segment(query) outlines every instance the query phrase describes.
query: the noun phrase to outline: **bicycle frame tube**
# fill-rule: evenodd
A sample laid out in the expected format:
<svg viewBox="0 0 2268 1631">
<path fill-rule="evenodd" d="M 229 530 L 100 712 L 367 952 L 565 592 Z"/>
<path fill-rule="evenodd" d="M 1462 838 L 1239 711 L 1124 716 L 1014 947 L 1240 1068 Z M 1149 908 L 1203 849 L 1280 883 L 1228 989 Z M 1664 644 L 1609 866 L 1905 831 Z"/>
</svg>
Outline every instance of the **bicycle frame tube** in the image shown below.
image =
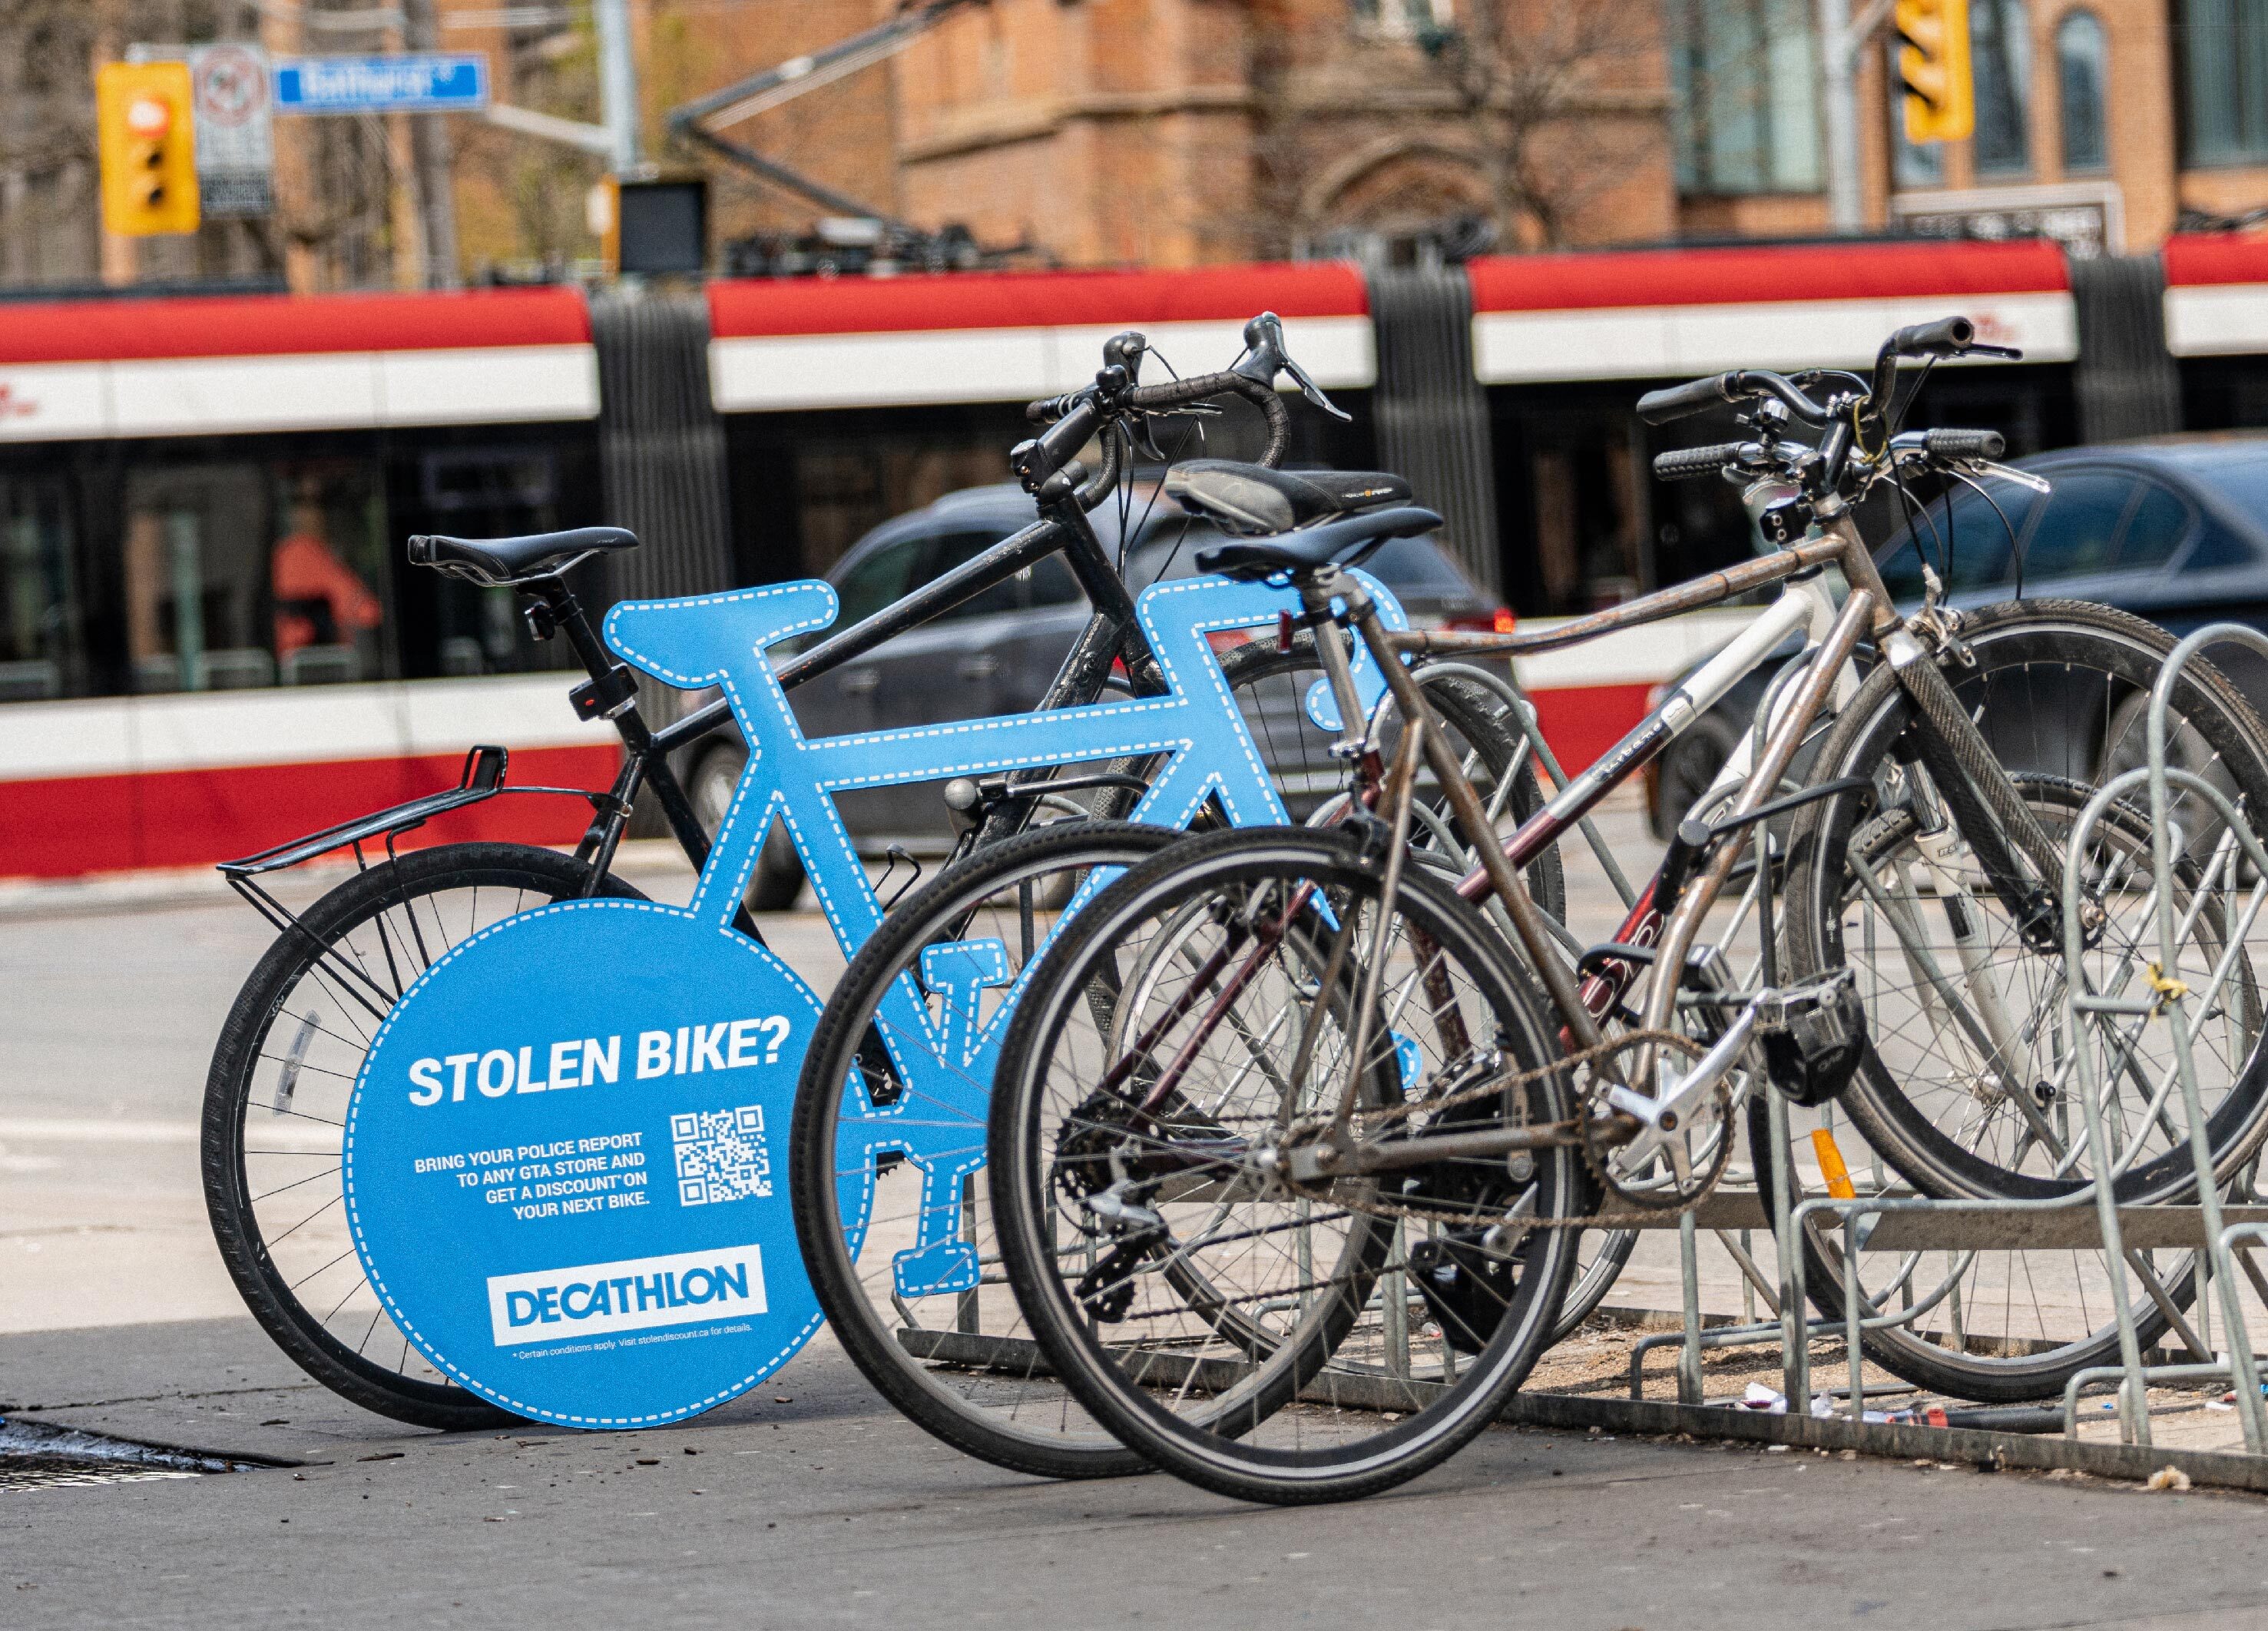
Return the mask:
<svg viewBox="0 0 2268 1631">
<path fill-rule="evenodd" d="M 1125 657 L 1130 669 L 1154 683 L 1151 657 L 1134 614 L 1133 600 L 1077 503 L 1067 499 L 1033 524 L 854 625 L 838 631 L 776 671 L 781 686 L 788 690 L 854 660 L 1060 552 L 1096 612 L 1077 652 L 1107 627 L 1112 638 L 1110 655 Z M 731 708 L 721 697 L 653 734 L 656 754 L 667 754 L 731 721 Z M 1068 658 L 1041 707 L 1049 708 L 1093 702 L 1101 692 L 1099 679 L 1091 691 L 1074 695 L 1064 690 L 1065 679 L 1085 670 Z"/>
<path fill-rule="evenodd" d="M 1410 631 L 1388 637 L 1391 650 L 1418 655 L 1517 655 L 1538 653 L 1581 644 L 1599 636 L 1716 605 L 1734 595 L 1791 576 L 1814 566 L 1840 563 L 1846 546 L 1837 539 L 1819 538 L 1658 591 L 1549 630 L 1492 633 Z"/>
<path fill-rule="evenodd" d="M 1734 823 L 1772 798 L 1811 725 L 1827 702 L 1859 642 L 1870 627 L 1880 603 L 1867 589 L 1855 589 L 1817 651 L 1810 669 L 1783 718 L 1768 736 L 1764 753 L 1726 820 Z M 1697 935 L 1701 920 L 1719 895 L 1744 845 L 1725 842 L 1682 893 L 1665 926 L 1642 1022 L 1643 1028 L 1664 1028 L 1670 1022 L 1685 956 Z"/>
</svg>

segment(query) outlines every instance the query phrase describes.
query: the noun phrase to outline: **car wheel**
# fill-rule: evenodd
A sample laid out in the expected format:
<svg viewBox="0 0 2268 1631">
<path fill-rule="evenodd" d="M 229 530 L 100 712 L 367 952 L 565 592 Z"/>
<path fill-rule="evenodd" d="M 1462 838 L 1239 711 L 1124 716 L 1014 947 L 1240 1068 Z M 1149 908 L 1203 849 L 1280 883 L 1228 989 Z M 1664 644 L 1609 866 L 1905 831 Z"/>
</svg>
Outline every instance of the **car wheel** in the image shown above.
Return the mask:
<svg viewBox="0 0 2268 1631">
<path fill-rule="evenodd" d="M 1697 719 L 1665 749 L 1647 786 L 1652 797 L 1651 824 L 1656 840 L 1667 843 L 1694 803 L 1707 791 L 1737 746 L 1737 726 L 1714 711 Z"/>
<path fill-rule="evenodd" d="M 763 843 L 745 899 L 751 911 L 775 911 L 791 909 L 803 889 L 806 874 L 784 823 L 775 821 Z M 748 758 L 745 748 L 737 742 L 718 744 L 704 754 L 696 764 L 688 783 L 688 796 L 703 829 L 713 839 L 733 801 Z"/>
</svg>

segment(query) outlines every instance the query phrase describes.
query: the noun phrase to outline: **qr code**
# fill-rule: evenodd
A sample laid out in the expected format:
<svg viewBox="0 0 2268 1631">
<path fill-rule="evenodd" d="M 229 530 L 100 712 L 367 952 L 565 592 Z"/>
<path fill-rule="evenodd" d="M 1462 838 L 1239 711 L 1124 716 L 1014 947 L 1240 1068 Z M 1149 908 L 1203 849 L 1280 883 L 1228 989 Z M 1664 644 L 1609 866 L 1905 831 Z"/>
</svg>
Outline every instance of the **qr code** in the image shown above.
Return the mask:
<svg viewBox="0 0 2268 1631">
<path fill-rule="evenodd" d="M 762 1107 L 753 1106 L 672 1115 L 671 1127 L 681 1204 L 689 1207 L 771 1196 L 772 1192 Z"/>
</svg>

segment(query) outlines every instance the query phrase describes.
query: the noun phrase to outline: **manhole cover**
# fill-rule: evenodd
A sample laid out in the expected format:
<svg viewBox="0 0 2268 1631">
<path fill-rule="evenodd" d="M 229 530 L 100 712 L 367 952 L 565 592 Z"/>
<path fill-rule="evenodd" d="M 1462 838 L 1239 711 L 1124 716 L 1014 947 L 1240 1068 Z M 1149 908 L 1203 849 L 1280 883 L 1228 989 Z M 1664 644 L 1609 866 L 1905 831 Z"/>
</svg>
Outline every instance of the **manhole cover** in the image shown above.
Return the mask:
<svg viewBox="0 0 2268 1631">
<path fill-rule="evenodd" d="M 253 1470 L 259 1464 L 144 1444 L 74 1429 L 17 1420 L 0 1421 L 0 1492 L 142 1480 L 188 1478 Z"/>
</svg>

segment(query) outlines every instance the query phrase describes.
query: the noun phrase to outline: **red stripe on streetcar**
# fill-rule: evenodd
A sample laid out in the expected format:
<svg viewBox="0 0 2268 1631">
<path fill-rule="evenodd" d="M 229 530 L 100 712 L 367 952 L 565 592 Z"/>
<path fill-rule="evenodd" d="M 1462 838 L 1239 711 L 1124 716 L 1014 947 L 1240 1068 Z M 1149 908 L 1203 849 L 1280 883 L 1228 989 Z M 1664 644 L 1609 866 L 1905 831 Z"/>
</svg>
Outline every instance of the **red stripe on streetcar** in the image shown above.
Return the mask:
<svg viewBox="0 0 2268 1631">
<path fill-rule="evenodd" d="M 563 287 L 434 293 L 244 296 L 12 304 L 0 324 L 0 364 L 11 364 L 587 344 L 593 336 L 581 293 Z"/>
<path fill-rule="evenodd" d="M 2063 292 L 2069 287 L 2062 251 L 2051 242 L 2036 240 L 1995 244 L 1955 243 L 1867 244 L 1862 247 L 1771 247 L 1481 257 L 1469 264 L 1475 310 L 1481 312 L 1607 308 Z"/>
<path fill-rule="evenodd" d="M 1638 683 L 1535 690 L 1529 693 L 1537 712 L 1539 727 L 1570 778 L 1579 775 L 1615 746 L 1646 717 L 1650 685 Z"/>
<path fill-rule="evenodd" d="M 100 872 L 208 864 L 250 853 L 347 819 L 455 785 L 464 755 L 454 752 L 383 759 L 61 778 L 0 783 L 0 876 L 63 877 Z M 402 839 L 403 848 L 478 838 L 569 845 L 578 840 L 589 822 L 590 806 L 578 799 L 507 794 L 442 816 Z M 511 783 L 522 786 L 606 786 L 621 764 L 618 746 L 519 749 L 511 755 Z"/>
<path fill-rule="evenodd" d="M 1366 290 L 1359 269 L 1342 262 L 1226 266 L 1172 272 L 1021 272 L 916 275 L 881 278 L 747 280 L 712 283 L 708 291 L 714 337 L 1114 325 L 1246 319 L 1266 308 L 1292 318 L 1367 314 Z"/>
<path fill-rule="evenodd" d="M 2166 278 L 2169 287 L 2268 283 L 2268 233 L 2176 235 L 2169 239 L 2162 250 Z"/>
</svg>

